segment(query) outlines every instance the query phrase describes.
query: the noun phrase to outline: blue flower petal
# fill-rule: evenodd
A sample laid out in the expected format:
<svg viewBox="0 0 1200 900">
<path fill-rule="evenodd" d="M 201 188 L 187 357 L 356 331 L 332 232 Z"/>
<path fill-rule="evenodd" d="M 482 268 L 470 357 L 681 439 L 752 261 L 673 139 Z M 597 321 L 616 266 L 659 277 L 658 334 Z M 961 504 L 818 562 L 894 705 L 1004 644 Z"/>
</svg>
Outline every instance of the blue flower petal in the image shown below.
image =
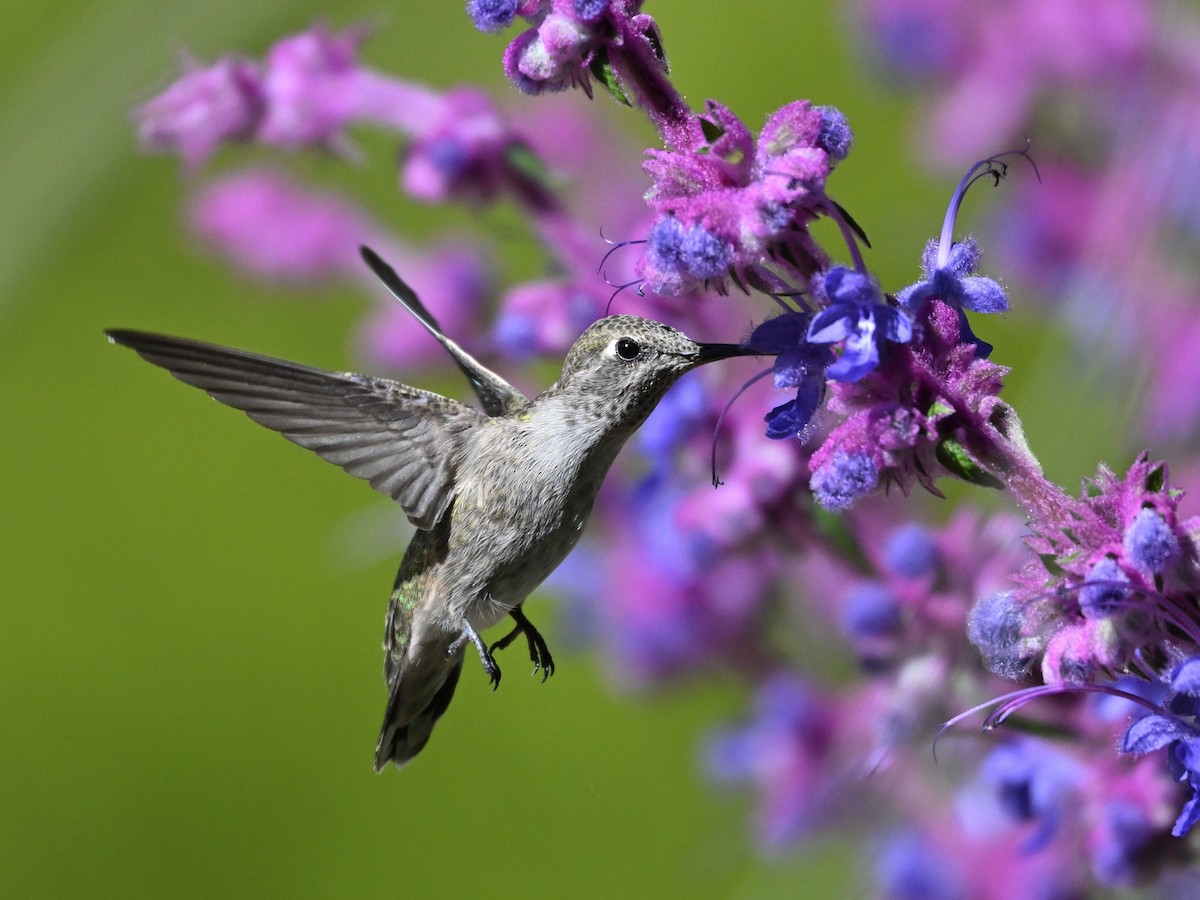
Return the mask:
<svg viewBox="0 0 1200 900">
<path fill-rule="evenodd" d="M 1159 749 L 1176 740 L 1193 741 L 1198 737 L 1195 731 L 1179 719 L 1167 715 L 1152 714 L 1133 721 L 1126 731 L 1121 744 L 1122 753 L 1145 753 Z"/>
<path fill-rule="evenodd" d="M 912 337 L 912 323 L 908 316 L 900 310 L 889 306 L 879 305 L 873 309 L 876 326 L 887 340 L 897 343 L 908 343 Z"/>
<path fill-rule="evenodd" d="M 810 342 L 819 343 L 833 343 L 845 339 L 849 336 L 857 318 L 857 309 L 851 305 L 839 303 L 824 310 L 816 315 L 809 327 L 807 337 Z"/>
<path fill-rule="evenodd" d="M 1200 818 L 1200 793 L 1194 792 L 1183 808 L 1172 829 L 1172 835 L 1176 837 L 1182 837 L 1187 834 Z"/>
<path fill-rule="evenodd" d="M 1200 656 L 1192 656 L 1183 660 L 1175 666 L 1170 675 L 1171 686 L 1174 691 L 1195 697 L 1200 695 Z"/>
<path fill-rule="evenodd" d="M 928 281 L 920 281 L 903 289 L 895 296 L 900 306 L 914 313 L 918 312 L 934 294 L 932 286 Z"/>
<path fill-rule="evenodd" d="M 825 390 L 824 372 L 819 372 L 799 383 L 796 399 L 772 409 L 764 418 L 767 424 L 766 436 L 773 439 L 782 439 L 790 437 L 801 437 L 808 426 L 824 398 Z"/>
<path fill-rule="evenodd" d="M 978 245 L 973 239 L 968 237 L 963 241 L 954 243 L 947 255 L 947 261 L 943 269 L 956 276 L 961 277 L 969 275 L 978 265 L 981 255 Z"/>
<path fill-rule="evenodd" d="M 805 338 L 807 329 L 804 315 L 787 313 L 765 321 L 756 327 L 746 342 L 746 346 L 763 354 L 778 355 L 800 344 Z"/>
<path fill-rule="evenodd" d="M 974 312 L 985 313 L 997 313 L 1006 311 L 1009 306 L 1007 296 L 999 283 L 990 278 L 982 276 L 966 276 L 961 279 L 960 285 L 963 308 Z"/>
<path fill-rule="evenodd" d="M 860 320 L 859 329 L 846 338 L 842 356 L 825 371 L 831 380 L 846 382 L 854 382 L 859 380 L 877 367 L 879 362 L 879 354 L 874 335 L 875 331 L 873 320 L 868 317 Z"/>
<path fill-rule="evenodd" d="M 836 304 L 870 305 L 878 299 L 878 290 L 872 281 L 865 273 L 839 266 L 829 270 L 824 279 L 825 294 Z"/>
</svg>

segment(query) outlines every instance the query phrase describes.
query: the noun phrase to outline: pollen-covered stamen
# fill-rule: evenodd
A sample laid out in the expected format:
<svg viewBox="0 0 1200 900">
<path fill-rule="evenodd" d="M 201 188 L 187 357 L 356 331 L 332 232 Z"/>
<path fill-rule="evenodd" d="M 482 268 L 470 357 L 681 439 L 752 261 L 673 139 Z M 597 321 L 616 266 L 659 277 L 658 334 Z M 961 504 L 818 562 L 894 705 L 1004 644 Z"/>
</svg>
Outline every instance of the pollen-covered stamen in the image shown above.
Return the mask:
<svg viewBox="0 0 1200 900">
<path fill-rule="evenodd" d="M 1001 161 L 1006 157 L 1019 156 L 1028 160 L 1040 182 L 1040 174 L 1035 163 L 1029 153 L 1029 143 L 1021 150 L 1008 151 L 980 160 L 970 167 L 957 186 L 949 204 L 938 242 L 938 249 L 935 269 L 946 268 L 953 243 L 953 236 L 957 215 L 967 191 L 980 178 L 991 177 L 997 185 L 1007 174 L 1007 164 Z"/>
</svg>

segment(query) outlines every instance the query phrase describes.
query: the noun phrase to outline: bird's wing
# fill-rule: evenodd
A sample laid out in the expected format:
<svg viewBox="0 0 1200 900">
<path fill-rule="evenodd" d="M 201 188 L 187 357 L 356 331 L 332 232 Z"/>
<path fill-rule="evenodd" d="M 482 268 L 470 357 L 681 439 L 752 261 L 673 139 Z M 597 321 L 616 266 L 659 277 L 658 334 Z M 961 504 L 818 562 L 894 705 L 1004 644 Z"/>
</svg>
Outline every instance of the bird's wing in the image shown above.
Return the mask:
<svg viewBox="0 0 1200 900">
<path fill-rule="evenodd" d="M 477 411 L 445 397 L 385 379 L 350 373 L 335 373 L 238 350 L 180 338 L 127 330 L 108 330 L 110 341 L 132 348 L 146 360 L 170 371 L 176 378 L 205 391 L 221 402 L 245 412 L 249 417 L 337 465 L 397 501 L 417 528 L 432 529 L 454 496 L 456 465 L 469 428 L 487 419 Z"/>
<path fill-rule="evenodd" d="M 444 334 L 436 320 L 416 295 L 415 291 L 400 278 L 393 268 L 368 247 L 362 245 L 360 252 L 364 260 L 388 290 L 446 349 L 469 380 L 488 416 L 494 417 L 512 413 L 528 404 L 527 397 L 500 376 L 480 363 L 458 344 Z"/>
</svg>

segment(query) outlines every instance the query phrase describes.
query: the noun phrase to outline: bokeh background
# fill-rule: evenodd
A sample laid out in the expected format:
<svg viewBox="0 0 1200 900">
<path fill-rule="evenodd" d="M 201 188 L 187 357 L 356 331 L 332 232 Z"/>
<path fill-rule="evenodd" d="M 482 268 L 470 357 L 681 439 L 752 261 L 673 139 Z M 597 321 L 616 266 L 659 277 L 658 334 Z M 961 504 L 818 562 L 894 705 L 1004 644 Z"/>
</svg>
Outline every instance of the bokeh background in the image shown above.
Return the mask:
<svg viewBox="0 0 1200 900">
<path fill-rule="evenodd" d="M 545 685 L 511 672 L 494 695 L 470 667 L 427 752 L 405 771 L 374 775 L 370 762 L 384 698 L 379 643 L 387 593 L 406 538 L 397 515 L 366 487 L 106 343 L 102 328 L 122 325 L 195 336 L 336 369 L 356 367 L 353 332 L 371 301 L 356 290 L 268 288 L 240 277 L 186 240 L 181 221 L 186 179 L 175 159 L 143 157 L 136 148 L 129 111 L 171 80 L 181 55 L 260 54 L 272 40 L 322 17 L 337 28 L 363 19 L 379 25 L 362 58 L 381 69 L 443 87 L 473 81 L 512 104 L 538 102 L 516 96 L 499 75 L 503 40 L 475 33 L 457 2 L 429 4 L 369 0 L 44 1 L 10 5 L 0 37 L 0 470 L 0 743 L 0 896 L 548 896 L 837 897 L 861 891 L 847 840 L 818 840 L 791 857 L 762 859 L 747 832 L 748 798 L 718 794 L 703 778 L 696 746 L 708 727 L 742 708 L 744 686 L 717 677 L 650 696 L 617 692 L 604 660 L 557 639 L 555 603 L 538 595 L 528 607 L 555 649 L 560 671 Z M 835 2 L 706 4 L 661 0 L 649 8 L 661 25 L 677 82 L 693 103 L 716 96 L 755 128 L 769 111 L 798 96 L 841 107 L 856 129 L 857 147 L 830 184 L 876 242 L 869 261 L 887 284 L 906 284 L 958 178 L 921 167 L 910 98 L 889 92 L 866 59 L 847 9 Z M 1120 446 L 1113 414 L 1094 415 L 1107 391 L 1129 391 L 1101 363 L 1078 369 L 1062 357 L 1060 335 L 1017 310 L 987 330 L 1000 362 L 1016 367 L 1008 391 L 1052 476 L 1070 486 Z M 366 136 L 358 169 L 309 160 L 297 164 L 353 186 L 381 219 L 415 237 L 482 228 L 497 236 L 505 270 L 538 258 L 507 211 L 424 210 L 396 193 L 389 144 Z M 634 115 L 598 96 L 594 111 L 629 135 L 628 169 L 653 137 Z M 465 397 L 465 386 L 442 371 L 393 373 Z M 1051 379 L 1061 386 L 1054 399 L 1036 387 Z"/>
</svg>

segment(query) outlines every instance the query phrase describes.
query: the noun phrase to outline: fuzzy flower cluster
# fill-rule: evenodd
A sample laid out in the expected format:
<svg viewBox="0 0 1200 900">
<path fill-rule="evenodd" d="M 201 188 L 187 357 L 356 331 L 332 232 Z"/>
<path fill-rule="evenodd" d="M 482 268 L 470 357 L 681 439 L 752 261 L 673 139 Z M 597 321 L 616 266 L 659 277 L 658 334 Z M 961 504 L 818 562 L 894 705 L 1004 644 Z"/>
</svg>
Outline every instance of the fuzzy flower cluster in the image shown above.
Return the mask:
<svg viewBox="0 0 1200 900">
<path fill-rule="evenodd" d="M 1148 373 L 1141 411 L 1143 429 L 1158 446 L 1165 440 L 1183 446 L 1200 431 L 1200 393 L 1177 388 L 1200 377 L 1200 329 L 1195 325 L 1200 276 L 1192 261 L 1200 232 L 1200 187 L 1194 175 L 1200 165 L 1200 74 L 1194 10 L 1168 0 L 1013 0 L 999 17 L 987 5 L 960 0 L 869 0 L 860 6 L 865 34 L 892 82 L 918 87 L 922 104 L 917 128 L 924 158 L 956 169 L 962 157 L 979 155 L 996 146 L 1035 137 L 1044 184 L 1019 184 L 992 220 L 994 258 L 1030 298 L 1052 304 L 1072 330 L 1082 355 L 1104 354 Z"/>
<path fill-rule="evenodd" d="M 1007 696 L 991 717 L 997 723 L 1031 701 L 1065 692 L 1110 693 L 1139 704 L 1120 744 L 1123 752 L 1141 754 L 1167 748 L 1167 759 L 1175 779 L 1187 783 L 1190 797 L 1172 828 L 1176 837 L 1185 834 L 1200 818 L 1200 759 L 1192 755 L 1200 740 L 1197 721 L 1200 680 L 1200 518 L 1182 519 L 1177 509 L 1182 493 L 1169 484 L 1165 465 L 1141 457 L 1122 479 L 1104 467 L 1078 500 L 1065 504 L 1057 520 L 1048 517 L 1027 542 L 1038 557 L 1025 565 L 1016 587 L 983 597 L 972 609 L 967 632 L 991 670 L 1009 679 L 1036 679 L 1040 684 Z"/>
<path fill-rule="evenodd" d="M 823 185 L 834 164 L 849 151 L 850 133 L 842 115 L 832 108 L 815 108 L 805 101 L 796 101 L 771 114 L 756 138 L 727 107 L 710 100 L 700 120 L 704 142 L 686 149 L 650 150 L 644 168 L 653 183 L 645 198 L 656 217 L 647 237 L 638 272 L 653 293 L 672 295 L 707 287 L 725 291 L 730 280 L 740 285 L 766 285 L 781 270 L 805 280 L 825 264 L 824 256 L 804 228 L 827 204 Z"/>
<path fill-rule="evenodd" d="M 1073 896 L 1150 882 L 1164 862 L 1187 860 L 1185 836 L 1200 817 L 1200 523 L 1180 512 L 1181 491 L 1143 454 L 1122 476 L 1106 468 L 1074 499 L 1047 479 L 1001 389 L 1008 370 L 994 362 L 978 316 L 1006 312 L 1011 292 L 983 271 L 980 241 L 956 232 L 960 204 L 977 179 L 1000 179 L 1022 151 L 985 158 L 964 175 L 910 285 L 884 285 L 864 260 L 862 229 L 830 195 L 830 182 L 854 140 L 839 111 L 798 99 L 769 114 L 757 133 L 716 99 L 693 110 L 670 81 L 661 30 L 639 0 L 468 0 L 469 20 L 489 34 L 522 25 L 503 53 L 503 72 L 524 102 L 506 113 L 475 88 L 439 91 L 362 66 L 356 57 L 367 32 L 316 27 L 278 42 L 260 60 L 232 57 L 195 65 L 136 112 L 144 148 L 178 155 L 198 182 L 187 221 L 206 243 L 242 270 L 281 283 L 364 278 L 356 248 L 369 242 L 389 257 L 456 341 L 508 368 L 561 352 L 616 301 L 703 339 L 738 340 L 764 358 L 756 375 L 737 360 L 687 376 L 664 399 L 615 468 L 597 504 L 594 533 L 548 582 L 565 599 L 565 627 L 600 648 L 619 682 L 642 688 L 701 674 L 736 673 L 748 682 L 746 715 L 714 732 L 701 755 L 715 782 L 754 793 L 754 829 L 763 847 L 778 853 L 825 829 L 855 827 L 881 897 Z M 1086 77 L 1138 79 L 1151 38 L 1143 26 L 1121 39 L 1119 23 L 1140 23 L 1132 0 L 1027 0 L 1028 21 L 1000 17 L 1012 46 L 991 48 L 986 31 L 951 27 L 984 14 L 957 0 L 874 0 L 863 7 L 884 60 L 914 78 L 993 89 L 983 67 L 1020 57 L 1059 91 Z M 279 162 L 202 179 L 220 147 L 252 144 L 288 152 L 329 151 L 366 162 L 350 136 L 360 126 L 397 135 L 399 189 L 424 202 L 514 205 L 547 258 L 544 273 L 500 290 L 480 238 L 447 237 L 431 248 L 404 238 L 345 194 L 306 186 Z M 649 119 L 662 145 L 644 150 L 641 180 L 595 165 L 629 150 L 555 92 L 597 88 Z M 1075 264 L 1082 244 L 1068 220 L 1090 214 L 1057 158 L 1041 168 L 1049 197 L 1020 203 L 1054 220 L 1029 230 L 1046 266 Z M 442 350 L 400 310 L 381 304 L 361 328 L 361 347 L 370 360 L 405 367 Z M 1004 490 L 1026 519 L 961 509 L 928 525 L 895 493 L 940 496 L 939 479 Z M 808 229 L 820 217 L 831 221 L 846 247 L 822 248 Z M 992 707 L 984 725 L 1008 728 L 965 741 L 963 720 Z M 1187 292 L 1183 281 L 1156 279 L 1149 304 Z M 1032 89 L 1010 99 L 1010 124 L 1035 108 Z M 988 150 L 1026 136 L 987 132 Z M 604 257 L 599 228 L 623 239 Z M 1020 36 L 1040 21 L 1056 39 Z M 931 142 L 944 152 L 955 146 L 944 127 Z M 1173 318 L 1172 335 L 1185 344 L 1191 331 Z M 1198 133 L 1180 112 L 1185 147 Z M 1072 37 L 1072 21 L 1099 44 Z"/>
</svg>

